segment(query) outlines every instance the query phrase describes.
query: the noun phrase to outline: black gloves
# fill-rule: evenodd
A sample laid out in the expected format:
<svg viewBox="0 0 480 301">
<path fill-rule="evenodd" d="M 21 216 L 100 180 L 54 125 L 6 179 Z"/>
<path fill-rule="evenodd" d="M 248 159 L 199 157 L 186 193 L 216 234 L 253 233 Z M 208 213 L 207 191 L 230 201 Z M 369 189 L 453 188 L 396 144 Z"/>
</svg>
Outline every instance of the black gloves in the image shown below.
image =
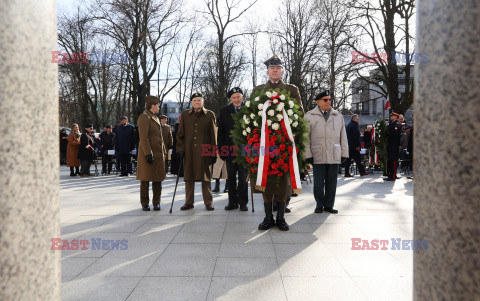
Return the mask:
<svg viewBox="0 0 480 301">
<path fill-rule="evenodd" d="M 210 165 L 215 164 L 217 159 L 217 157 L 210 157 Z"/>
<path fill-rule="evenodd" d="M 177 156 L 180 158 L 184 157 L 185 152 L 183 151 L 177 151 Z"/>
<path fill-rule="evenodd" d="M 152 154 L 148 154 L 150 155 L 145 156 L 147 161 L 149 164 L 153 164 L 154 159 Z"/>
<path fill-rule="evenodd" d="M 309 158 L 308 159 L 307 157 L 306 162 L 313 165 L 314 163 L 313 157 Z"/>
</svg>

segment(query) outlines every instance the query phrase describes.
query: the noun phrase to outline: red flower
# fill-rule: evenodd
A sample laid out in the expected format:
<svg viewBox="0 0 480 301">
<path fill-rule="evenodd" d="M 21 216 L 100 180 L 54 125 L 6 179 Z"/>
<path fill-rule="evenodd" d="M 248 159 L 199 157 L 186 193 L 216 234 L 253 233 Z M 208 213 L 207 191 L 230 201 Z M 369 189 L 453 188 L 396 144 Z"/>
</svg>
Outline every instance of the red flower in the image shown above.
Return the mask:
<svg viewBox="0 0 480 301">
<path fill-rule="evenodd" d="M 280 177 L 284 175 L 282 174 L 284 173 L 280 172 L 277 174 L 279 178 Z"/>
<path fill-rule="evenodd" d="M 282 159 L 281 159 L 277 161 L 277 164 L 282 165 L 284 164 L 284 160 Z"/>
<path fill-rule="evenodd" d="M 285 145 L 283 144 L 282 143 L 279 147 L 280 150 L 283 151 L 286 149 Z"/>
<path fill-rule="evenodd" d="M 281 142 L 282 143 L 286 141 L 284 140 L 286 140 L 284 136 L 282 136 L 281 139 L 280 143 Z"/>
<path fill-rule="evenodd" d="M 292 146 L 289 145 L 287 148 L 288 153 L 291 153 L 293 150 Z"/>
<path fill-rule="evenodd" d="M 276 163 L 272 163 L 271 165 L 271 169 L 277 169 L 277 167 L 278 167 Z"/>
<path fill-rule="evenodd" d="M 253 140 L 256 141 L 260 140 L 259 139 L 259 135 L 258 134 L 254 134 L 253 136 Z"/>
<path fill-rule="evenodd" d="M 256 171 L 252 166 L 251 169 L 252 173 L 256 173 Z"/>
<path fill-rule="evenodd" d="M 296 153 L 300 152 L 299 151 L 299 150 L 296 146 Z"/>
<path fill-rule="evenodd" d="M 254 163 L 258 163 L 259 161 L 259 157 L 255 157 L 253 161 Z"/>
<path fill-rule="evenodd" d="M 280 130 L 276 130 L 275 133 L 277 134 L 281 134 L 281 131 Z"/>
<path fill-rule="evenodd" d="M 286 163 L 282 165 L 282 169 L 286 170 L 284 171 L 288 170 L 288 166 L 289 167 Z"/>
<path fill-rule="evenodd" d="M 282 159 L 286 159 L 287 155 L 287 153 L 282 153 L 281 157 Z"/>
<path fill-rule="evenodd" d="M 256 127 L 253 131 L 254 134 L 258 132 L 258 129 Z"/>
<path fill-rule="evenodd" d="M 276 169 L 272 171 L 272 175 L 273 173 L 274 175 L 279 173 L 280 172 Z"/>
<path fill-rule="evenodd" d="M 253 139 L 249 139 L 248 142 L 248 144 L 253 144 L 254 142 L 254 140 Z"/>
</svg>

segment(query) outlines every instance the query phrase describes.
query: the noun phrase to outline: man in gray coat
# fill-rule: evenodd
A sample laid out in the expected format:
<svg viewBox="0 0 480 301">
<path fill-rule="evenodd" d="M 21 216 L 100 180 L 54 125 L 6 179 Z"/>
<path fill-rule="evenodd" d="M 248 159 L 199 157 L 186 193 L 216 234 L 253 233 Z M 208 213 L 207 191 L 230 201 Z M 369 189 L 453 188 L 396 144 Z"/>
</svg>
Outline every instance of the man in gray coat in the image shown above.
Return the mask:
<svg viewBox="0 0 480 301">
<path fill-rule="evenodd" d="M 330 91 L 326 90 L 317 95 L 315 99 L 318 106 L 306 113 L 304 118 L 309 121 L 309 137 L 310 143 L 306 145 L 305 156 L 308 163 L 313 164 L 314 188 L 314 195 L 316 203 L 315 213 L 321 213 L 324 211 L 332 213 L 339 213 L 333 208 L 335 199 L 339 164 L 348 157 L 349 152 L 346 131 L 343 116 L 336 110 L 331 107 L 331 102 Z"/>
</svg>

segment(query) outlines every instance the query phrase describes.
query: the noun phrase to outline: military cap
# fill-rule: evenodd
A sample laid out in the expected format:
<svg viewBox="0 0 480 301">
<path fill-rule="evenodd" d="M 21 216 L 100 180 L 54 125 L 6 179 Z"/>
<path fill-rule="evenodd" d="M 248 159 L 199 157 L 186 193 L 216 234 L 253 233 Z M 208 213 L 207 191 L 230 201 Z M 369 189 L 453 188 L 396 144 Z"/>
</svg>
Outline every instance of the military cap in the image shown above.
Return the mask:
<svg viewBox="0 0 480 301">
<path fill-rule="evenodd" d="M 110 125 L 106 125 L 105 128 L 112 128 L 112 126 Z"/>
<path fill-rule="evenodd" d="M 122 120 L 128 120 L 128 117 L 127 116 L 123 116 L 119 119 Z"/>
<path fill-rule="evenodd" d="M 243 96 L 243 92 L 239 87 L 236 87 L 232 88 L 232 89 L 228 91 L 227 96 L 227 98 L 230 98 L 233 94 L 238 93 L 242 94 Z"/>
<path fill-rule="evenodd" d="M 146 97 L 145 102 L 145 103 L 154 104 L 159 104 L 160 102 L 159 98 L 150 95 Z"/>
<path fill-rule="evenodd" d="M 270 66 L 283 66 L 284 62 L 275 54 L 273 56 L 263 63 L 267 66 L 267 69 Z"/>
<path fill-rule="evenodd" d="M 158 117 L 161 119 L 167 119 L 167 116 L 166 115 L 162 115 Z"/>
<path fill-rule="evenodd" d="M 87 124 L 86 123 L 85 128 L 93 128 L 93 124 Z"/>
<path fill-rule="evenodd" d="M 315 100 L 318 100 L 326 96 L 330 96 L 330 90 L 326 90 L 318 94 L 317 95 L 315 98 Z"/>
<path fill-rule="evenodd" d="M 201 93 L 197 92 L 196 92 L 192 94 L 190 98 L 190 102 L 191 101 L 195 98 L 198 97 L 202 97 L 203 99 L 203 95 Z"/>
</svg>

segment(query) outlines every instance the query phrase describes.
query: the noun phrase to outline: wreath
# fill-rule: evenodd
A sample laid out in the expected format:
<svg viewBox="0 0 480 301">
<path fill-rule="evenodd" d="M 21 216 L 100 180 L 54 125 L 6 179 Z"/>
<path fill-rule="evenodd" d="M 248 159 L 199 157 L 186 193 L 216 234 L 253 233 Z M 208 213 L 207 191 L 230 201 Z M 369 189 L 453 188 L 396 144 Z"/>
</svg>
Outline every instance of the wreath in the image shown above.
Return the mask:
<svg viewBox="0 0 480 301">
<path fill-rule="evenodd" d="M 245 104 L 241 109 L 239 114 L 234 114 L 233 116 L 235 123 L 234 128 L 231 132 L 232 139 L 237 148 L 237 156 L 234 162 L 243 166 L 249 171 L 249 176 L 255 176 L 258 172 L 261 152 L 264 152 L 264 156 L 268 157 L 269 163 L 266 173 L 268 175 L 267 182 L 274 183 L 278 186 L 281 177 L 287 173 L 293 168 L 290 159 L 293 155 L 293 142 L 295 142 L 295 149 L 299 171 L 303 171 L 306 168 L 304 155 L 305 145 L 308 141 L 306 134 L 308 129 L 306 122 L 302 117 L 303 113 L 298 105 L 290 96 L 287 90 L 271 89 L 267 91 L 256 92 Z M 267 105 L 266 114 L 265 136 L 269 138 L 264 144 L 269 146 L 262 149 L 261 144 L 262 117 L 265 105 Z M 290 141 L 287 124 L 287 119 L 292 136 L 294 141 Z"/>
<path fill-rule="evenodd" d="M 389 132 L 388 133 L 387 122 L 384 120 L 377 120 L 374 124 L 374 140 L 370 149 L 370 153 L 372 157 L 372 162 L 377 165 L 379 165 L 382 171 L 386 172 L 387 163 L 388 157 L 387 148 Z"/>
</svg>

